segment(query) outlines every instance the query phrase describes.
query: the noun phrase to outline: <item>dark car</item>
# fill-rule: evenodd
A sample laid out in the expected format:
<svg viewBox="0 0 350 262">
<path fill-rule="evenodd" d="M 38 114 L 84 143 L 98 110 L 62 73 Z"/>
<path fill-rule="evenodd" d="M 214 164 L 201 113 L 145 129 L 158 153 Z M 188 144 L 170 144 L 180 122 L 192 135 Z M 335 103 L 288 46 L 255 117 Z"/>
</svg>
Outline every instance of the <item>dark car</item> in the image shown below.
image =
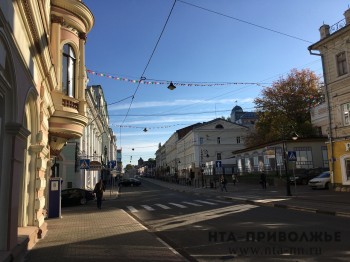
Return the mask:
<svg viewBox="0 0 350 262">
<path fill-rule="evenodd" d="M 79 205 L 85 205 L 87 202 L 95 199 L 95 195 L 94 195 L 92 190 L 88 190 L 79 188 L 71 188 L 67 189 L 63 189 L 61 192 L 61 204 L 62 206 Z"/>
<path fill-rule="evenodd" d="M 133 178 L 125 178 L 127 179 L 122 179 L 120 183 L 123 186 L 139 186 L 141 185 L 141 181 L 137 179 Z"/>
<path fill-rule="evenodd" d="M 294 179 L 294 175 L 290 175 L 290 181 L 293 185 L 296 181 L 296 184 L 307 185 L 309 181 L 310 180 L 316 177 L 322 173 L 329 170 L 326 168 L 318 167 L 320 168 L 304 169 L 296 170 L 295 173 L 295 181 Z"/>
</svg>

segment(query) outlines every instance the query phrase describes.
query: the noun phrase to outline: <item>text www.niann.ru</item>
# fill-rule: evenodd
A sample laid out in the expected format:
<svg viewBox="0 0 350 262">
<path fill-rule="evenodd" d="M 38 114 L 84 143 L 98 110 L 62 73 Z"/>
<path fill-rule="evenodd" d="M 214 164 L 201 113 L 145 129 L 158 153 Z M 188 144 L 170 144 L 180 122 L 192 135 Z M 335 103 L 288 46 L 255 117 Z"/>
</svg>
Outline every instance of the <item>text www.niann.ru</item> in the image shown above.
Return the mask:
<svg viewBox="0 0 350 262">
<path fill-rule="evenodd" d="M 243 256 L 263 256 L 286 255 L 294 255 L 299 256 L 303 255 L 312 256 L 310 255 L 317 256 L 322 255 L 322 249 L 319 247 L 265 247 L 230 247 L 228 252 L 232 255 Z"/>
</svg>

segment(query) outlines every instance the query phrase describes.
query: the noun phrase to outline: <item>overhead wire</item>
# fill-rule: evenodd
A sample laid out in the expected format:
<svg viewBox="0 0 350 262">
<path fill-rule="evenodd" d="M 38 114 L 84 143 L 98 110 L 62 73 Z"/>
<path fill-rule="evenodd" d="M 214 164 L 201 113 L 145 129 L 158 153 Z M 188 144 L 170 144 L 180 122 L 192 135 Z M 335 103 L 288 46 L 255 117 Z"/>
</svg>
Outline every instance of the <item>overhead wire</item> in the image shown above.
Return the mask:
<svg viewBox="0 0 350 262">
<path fill-rule="evenodd" d="M 269 31 L 285 36 L 298 40 L 309 43 L 314 43 L 312 42 L 295 36 L 278 31 L 270 28 L 266 27 L 250 22 L 228 15 L 200 6 L 190 3 L 187 2 L 182 0 L 177 0 L 180 2 L 206 11 L 234 20 L 253 26 Z"/>
<path fill-rule="evenodd" d="M 166 20 L 166 21 L 162 29 L 160 36 L 159 36 L 155 46 L 154 47 L 150 57 L 149 58 L 147 63 L 141 75 L 140 80 L 133 95 L 132 94 L 132 99 L 130 103 L 129 107 L 127 111 L 124 119 L 121 124 L 121 125 L 122 126 L 128 116 L 129 113 L 137 92 L 140 86 L 141 81 L 145 79 L 144 75 L 150 63 L 157 48 L 161 38 L 164 32 L 172 13 L 174 8 L 177 1 L 178 0 L 174 0 L 174 2 Z M 121 128 L 120 126 L 120 144 L 121 142 Z"/>
</svg>

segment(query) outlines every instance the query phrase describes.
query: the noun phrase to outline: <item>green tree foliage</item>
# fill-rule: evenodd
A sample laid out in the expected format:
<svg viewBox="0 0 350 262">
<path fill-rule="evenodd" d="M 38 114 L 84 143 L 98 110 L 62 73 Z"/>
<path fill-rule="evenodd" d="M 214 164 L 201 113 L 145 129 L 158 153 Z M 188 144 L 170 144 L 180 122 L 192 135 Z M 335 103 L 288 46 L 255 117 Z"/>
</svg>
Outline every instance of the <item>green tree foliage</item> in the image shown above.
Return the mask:
<svg viewBox="0 0 350 262">
<path fill-rule="evenodd" d="M 125 172 L 126 172 L 134 168 L 133 165 L 129 164 L 127 164 L 125 168 Z"/>
<path fill-rule="evenodd" d="M 265 87 L 262 91 L 262 96 L 254 100 L 257 110 L 258 121 L 255 126 L 255 131 L 248 135 L 245 140 L 246 146 L 251 146 L 274 141 L 285 138 L 290 138 L 291 133 L 295 132 L 302 137 L 308 137 L 315 136 L 316 131 L 311 124 L 311 117 L 310 112 L 311 108 L 324 101 L 324 96 L 320 87 L 320 79 L 312 71 L 305 69 L 299 71 L 293 68 L 286 78 L 281 77 L 280 79 L 273 83 L 271 87 Z"/>
</svg>

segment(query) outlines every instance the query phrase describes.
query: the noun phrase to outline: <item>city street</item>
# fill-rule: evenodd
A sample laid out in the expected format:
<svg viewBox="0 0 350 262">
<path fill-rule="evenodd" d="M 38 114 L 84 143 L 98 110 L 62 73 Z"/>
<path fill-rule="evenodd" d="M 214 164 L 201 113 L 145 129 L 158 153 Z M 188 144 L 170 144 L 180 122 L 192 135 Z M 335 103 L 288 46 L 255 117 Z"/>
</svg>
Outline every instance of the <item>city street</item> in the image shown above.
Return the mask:
<svg viewBox="0 0 350 262">
<path fill-rule="evenodd" d="M 340 261 L 350 255 L 348 251 L 349 235 L 350 231 L 348 227 L 349 219 L 321 214 L 314 214 L 306 212 L 246 204 L 232 200 L 223 200 L 214 196 L 219 192 L 209 190 L 208 194 L 184 193 L 173 191 L 155 184 L 153 179 L 143 179 L 142 187 L 135 187 L 123 188 L 122 196 L 116 201 L 111 204 L 126 211 L 185 257 L 200 261 L 220 261 L 239 257 L 244 261 L 248 261 L 259 255 L 259 260 L 266 259 L 266 261 L 288 261 L 292 259 L 300 261 L 314 261 L 316 256 L 318 261 Z M 297 190 L 313 194 L 317 192 L 301 186 Z"/>
</svg>

